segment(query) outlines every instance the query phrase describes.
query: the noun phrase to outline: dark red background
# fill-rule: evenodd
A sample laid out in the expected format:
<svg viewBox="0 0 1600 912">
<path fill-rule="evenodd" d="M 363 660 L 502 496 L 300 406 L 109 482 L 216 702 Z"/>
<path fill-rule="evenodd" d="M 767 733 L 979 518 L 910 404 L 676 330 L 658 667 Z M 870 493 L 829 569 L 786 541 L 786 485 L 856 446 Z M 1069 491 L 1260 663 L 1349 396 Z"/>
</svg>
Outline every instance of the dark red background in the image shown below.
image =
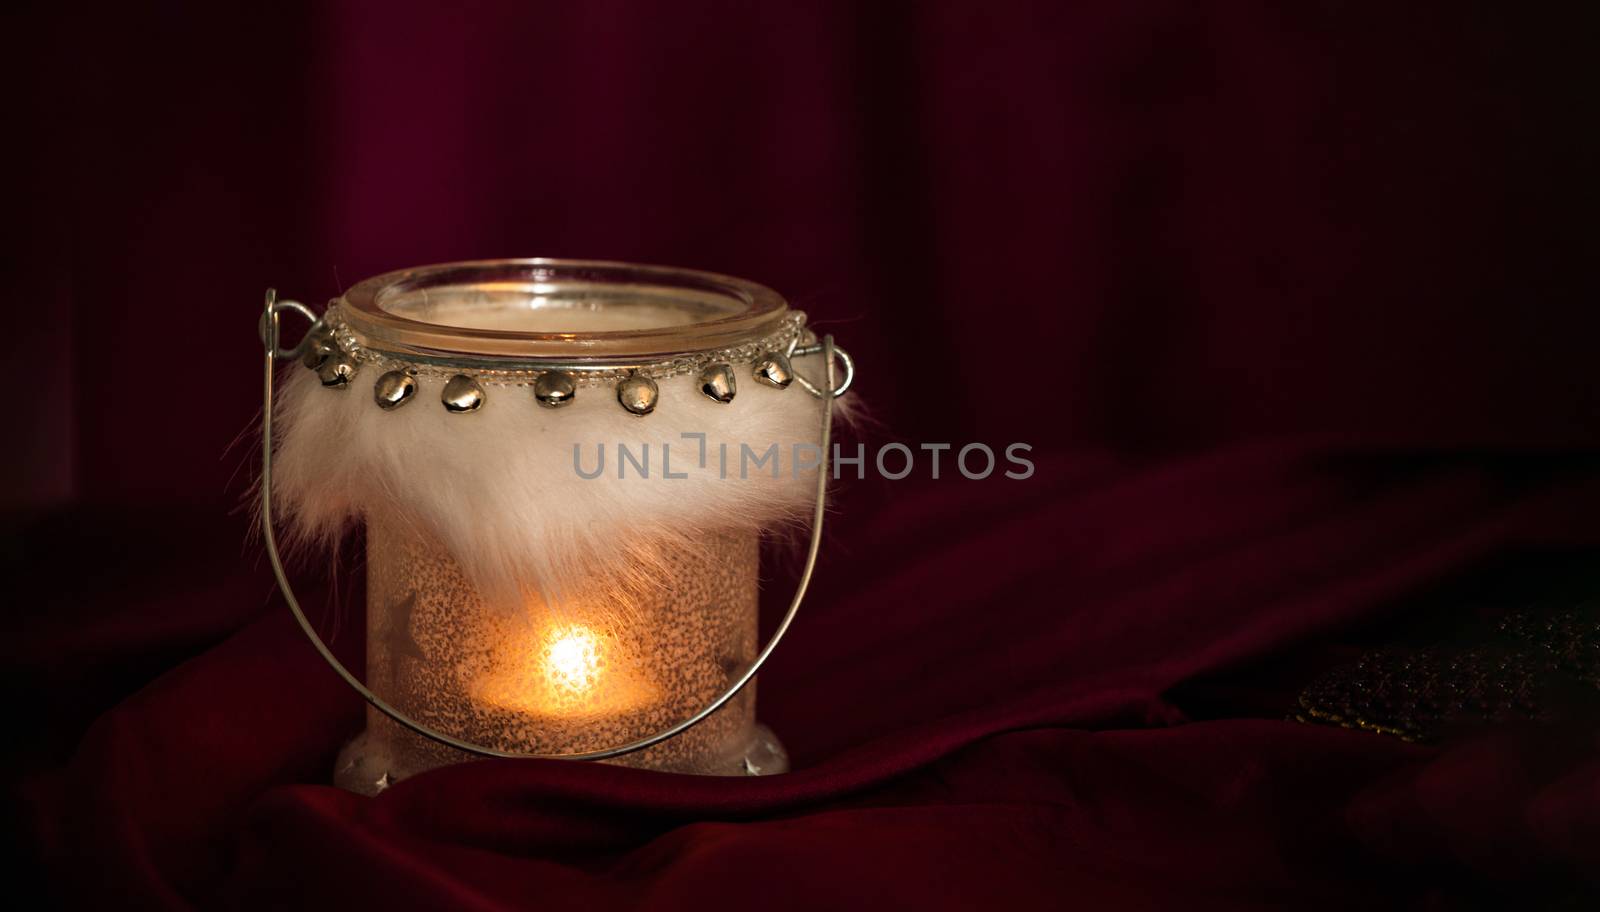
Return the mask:
<svg viewBox="0 0 1600 912">
<path fill-rule="evenodd" d="M 1596 444 L 1592 21 L 1489 4 L 466 3 L 450 9 L 344 3 L 25 7 L 8 12 L 10 318 L 5 335 L 18 426 L 4 451 L 12 705 L 29 736 L 12 763 L 25 858 L 60 897 L 133 905 L 337 902 L 509 906 L 925 904 L 1400 904 L 1566 896 L 1600 857 L 1600 774 L 1593 727 L 1494 733 L 1434 749 L 1280 722 L 1299 685 L 1361 643 L 1439 632 L 1585 575 L 1595 553 Z M 881 423 L 865 441 L 1031 443 L 1040 469 L 1030 481 L 857 481 L 843 487 L 816 600 L 762 684 L 762 712 L 793 748 L 797 774 L 726 783 L 553 763 L 485 763 L 423 776 L 372 802 L 318 786 L 360 709 L 295 637 L 236 506 L 245 487 L 259 378 L 255 319 L 265 285 L 317 305 L 362 276 L 424 262 L 516 254 L 591 257 L 691 265 L 776 286 L 859 358 L 859 393 Z"/>
</svg>

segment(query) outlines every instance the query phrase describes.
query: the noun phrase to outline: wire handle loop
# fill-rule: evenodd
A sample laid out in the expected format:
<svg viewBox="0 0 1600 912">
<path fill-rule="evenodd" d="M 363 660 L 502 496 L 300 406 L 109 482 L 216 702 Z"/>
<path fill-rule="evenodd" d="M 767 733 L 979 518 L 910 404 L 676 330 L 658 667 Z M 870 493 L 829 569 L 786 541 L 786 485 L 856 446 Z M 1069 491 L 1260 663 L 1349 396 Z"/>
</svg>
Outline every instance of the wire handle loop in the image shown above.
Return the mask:
<svg viewBox="0 0 1600 912">
<path fill-rule="evenodd" d="M 442 745 L 487 758 L 601 760 L 633 753 L 666 741 L 699 724 L 735 697 L 756 675 L 786 634 L 797 614 L 812 579 L 820 547 L 828 478 L 833 400 L 848 388 L 855 372 L 852 360 L 825 335 L 819 343 L 799 349 L 800 354 L 824 354 L 826 389 L 819 389 L 796 375 L 804 387 L 823 401 L 820 434 L 821 455 L 807 557 L 788 608 L 769 640 L 754 659 L 722 693 L 697 712 L 675 724 L 643 738 L 607 748 L 572 753 L 546 753 L 507 751 L 463 741 L 417 720 L 381 698 L 350 672 L 334 655 L 306 617 L 288 579 L 277 543 L 272 515 L 272 474 L 275 361 L 298 358 L 307 343 L 306 339 L 290 350 L 279 347 L 281 313 L 291 311 L 307 316 L 315 329 L 322 320 L 299 302 L 277 300 L 275 291 L 268 289 L 259 331 L 265 348 L 260 489 L 260 515 L 267 554 L 280 589 L 299 626 L 328 665 L 368 703 L 405 728 Z M 843 383 L 835 388 L 835 356 L 841 357 L 847 369 Z"/>
<path fill-rule="evenodd" d="M 827 384 L 832 390 L 831 396 L 796 371 L 794 378 L 808 393 L 818 398 L 836 398 L 843 395 L 851 388 L 855 375 L 855 365 L 852 357 L 842 348 L 835 346 L 825 350 L 825 345 L 831 345 L 829 336 L 820 342 L 806 345 L 800 345 L 798 336 L 790 342 L 787 354 L 790 358 L 822 353 L 831 350 L 831 354 L 827 358 Z M 844 377 L 837 387 L 833 387 L 833 362 L 836 357 L 844 368 Z"/>
<path fill-rule="evenodd" d="M 299 358 L 311 342 L 313 332 L 323 325 L 323 320 L 308 307 L 300 302 L 289 300 L 277 300 L 275 289 L 268 288 L 266 292 L 266 305 L 267 311 L 258 322 L 258 334 L 265 344 L 268 328 L 268 314 L 288 310 L 298 313 L 305 317 L 309 323 L 308 330 L 299 343 L 293 349 L 274 348 L 275 357 L 280 360 L 288 360 Z"/>
</svg>

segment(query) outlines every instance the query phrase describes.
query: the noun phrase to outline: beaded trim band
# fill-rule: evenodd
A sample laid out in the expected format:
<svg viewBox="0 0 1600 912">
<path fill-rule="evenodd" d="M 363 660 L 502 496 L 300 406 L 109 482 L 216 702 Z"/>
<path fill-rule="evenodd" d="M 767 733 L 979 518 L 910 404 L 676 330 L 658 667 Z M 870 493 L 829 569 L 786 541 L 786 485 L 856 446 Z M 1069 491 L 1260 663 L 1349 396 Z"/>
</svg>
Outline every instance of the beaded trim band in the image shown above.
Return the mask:
<svg viewBox="0 0 1600 912">
<path fill-rule="evenodd" d="M 595 387 L 612 383 L 634 373 L 658 379 L 695 373 L 710 364 L 752 362 L 759 356 L 769 351 L 789 352 L 794 341 L 810 342 L 815 340 L 805 328 L 806 314 L 796 311 L 787 315 L 779 329 L 763 339 L 733 348 L 711 351 L 674 359 L 623 365 L 586 365 L 576 362 L 528 362 L 528 367 L 508 367 L 506 358 L 489 359 L 466 357 L 436 358 L 375 348 L 365 343 L 347 323 L 338 304 L 332 304 L 323 318 L 332 331 L 339 348 L 359 362 L 407 368 L 416 375 L 446 379 L 467 369 L 482 382 L 495 385 L 528 386 L 553 369 L 561 369 L 572 374 L 580 387 Z"/>
<path fill-rule="evenodd" d="M 444 380 L 441 402 L 448 412 L 475 413 L 487 401 L 487 386 L 533 387 L 535 400 L 542 406 L 555 409 L 572 403 L 579 389 L 614 385 L 618 404 L 632 414 L 642 416 L 653 412 L 659 399 L 657 380 L 694 374 L 700 393 L 719 403 L 731 403 L 737 391 L 736 364 L 747 364 L 755 381 L 782 391 L 795 382 L 816 397 L 844 395 L 854 380 L 854 361 L 837 345 L 832 349 L 845 369 L 840 386 L 829 394 L 795 372 L 789 358 L 821 353 L 815 334 L 805 327 L 805 314 L 796 311 L 785 317 L 779 329 L 764 338 L 743 345 L 664 360 L 629 364 L 434 356 L 387 350 L 371 346 L 348 325 L 338 304 L 332 304 L 320 319 L 297 302 L 280 302 L 314 320 L 304 340 L 285 356 L 298 357 L 307 368 L 316 371 L 324 388 L 346 390 L 365 364 L 382 371 L 372 388 L 375 404 L 386 411 L 401 407 L 415 398 L 419 377 Z"/>
</svg>

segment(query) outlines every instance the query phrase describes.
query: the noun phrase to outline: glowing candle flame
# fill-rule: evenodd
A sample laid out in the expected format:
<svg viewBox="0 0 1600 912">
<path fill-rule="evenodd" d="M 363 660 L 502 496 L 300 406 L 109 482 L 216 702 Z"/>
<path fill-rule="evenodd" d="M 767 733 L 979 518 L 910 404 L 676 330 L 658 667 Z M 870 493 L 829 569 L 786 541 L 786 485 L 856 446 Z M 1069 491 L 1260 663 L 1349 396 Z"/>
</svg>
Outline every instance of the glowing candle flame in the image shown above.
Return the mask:
<svg viewBox="0 0 1600 912">
<path fill-rule="evenodd" d="M 553 632 L 543 654 L 545 677 L 554 688 L 573 692 L 575 696 L 586 694 L 595 688 L 601 676 L 604 663 L 601 645 L 589 628 L 574 625 Z"/>
<path fill-rule="evenodd" d="M 577 623 L 566 623 L 507 637 L 496 650 L 498 657 L 496 667 L 476 683 L 474 690 L 478 698 L 491 705 L 545 716 L 568 717 L 602 715 L 627 711 L 650 702 L 656 690 L 631 669 L 624 649 L 611 634 Z"/>
</svg>

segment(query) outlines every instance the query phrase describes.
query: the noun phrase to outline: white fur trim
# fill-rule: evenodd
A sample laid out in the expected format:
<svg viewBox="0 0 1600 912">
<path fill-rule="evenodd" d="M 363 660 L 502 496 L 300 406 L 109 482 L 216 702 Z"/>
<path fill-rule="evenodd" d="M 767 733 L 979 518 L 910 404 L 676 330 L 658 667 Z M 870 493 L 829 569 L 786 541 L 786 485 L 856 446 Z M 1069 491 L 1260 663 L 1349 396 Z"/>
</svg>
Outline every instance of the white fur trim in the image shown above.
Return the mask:
<svg viewBox="0 0 1600 912">
<path fill-rule="evenodd" d="M 778 391 L 755 382 L 740 364 L 738 394 L 730 404 L 715 403 L 699 393 L 691 375 L 662 379 L 656 412 L 639 418 L 621 409 L 610 387 L 582 388 L 572 404 L 560 409 L 540 408 L 527 387 L 486 385 L 487 402 L 476 414 L 450 414 L 439 403 L 442 380 L 421 378 L 414 400 L 391 412 L 376 407 L 371 392 L 379 371 L 367 364 L 346 390 L 323 389 L 313 371 L 296 367 L 287 372 L 276 414 L 275 503 L 293 538 L 303 544 L 333 544 L 353 520 L 385 512 L 421 525 L 447 547 L 481 594 L 500 605 L 536 598 L 554 606 L 569 598 L 619 597 L 642 587 L 664 586 L 658 555 L 694 544 L 712 532 L 762 529 L 807 516 L 815 488 L 816 470 L 793 472 L 794 444 L 816 444 L 822 403 L 797 386 Z M 741 443 L 758 455 L 778 444 L 777 478 L 769 465 L 740 477 Z M 648 445 L 649 478 L 640 478 L 630 462 L 618 478 L 618 444 L 638 457 Z M 587 480 L 573 466 L 576 443 L 584 471 L 594 471 L 598 445 L 604 445 L 605 472 Z M 708 459 L 701 467 L 699 442 L 682 434 L 705 433 Z M 722 444 L 729 456 L 724 479 L 718 457 Z M 672 472 L 687 478 L 665 478 L 667 448 Z"/>
</svg>

